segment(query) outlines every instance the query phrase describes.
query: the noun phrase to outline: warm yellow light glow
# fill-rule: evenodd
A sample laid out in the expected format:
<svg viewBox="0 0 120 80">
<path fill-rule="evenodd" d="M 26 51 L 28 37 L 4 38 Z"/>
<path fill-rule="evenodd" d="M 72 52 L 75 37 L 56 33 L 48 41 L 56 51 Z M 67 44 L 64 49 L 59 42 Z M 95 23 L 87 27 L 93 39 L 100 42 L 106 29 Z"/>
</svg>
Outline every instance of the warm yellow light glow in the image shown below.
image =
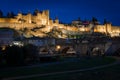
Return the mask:
<svg viewBox="0 0 120 80">
<path fill-rule="evenodd" d="M 85 31 L 85 28 L 81 28 L 81 31 Z"/>
<path fill-rule="evenodd" d="M 6 46 L 2 46 L 2 50 L 5 50 L 6 48 Z"/>
<path fill-rule="evenodd" d="M 56 48 L 58 50 L 60 50 L 61 46 L 59 45 L 57 45 Z"/>
</svg>

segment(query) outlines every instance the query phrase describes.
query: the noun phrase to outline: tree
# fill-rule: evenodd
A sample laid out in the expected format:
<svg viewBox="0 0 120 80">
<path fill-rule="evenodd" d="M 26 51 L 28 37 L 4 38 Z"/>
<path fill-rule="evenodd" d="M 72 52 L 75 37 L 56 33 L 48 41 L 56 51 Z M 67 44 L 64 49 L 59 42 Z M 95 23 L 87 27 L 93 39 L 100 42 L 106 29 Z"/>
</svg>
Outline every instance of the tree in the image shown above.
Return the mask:
<svg viewBox="0 0 120 80">
<path fill-rule="evenodd" d="M 7 14 L 7 18 L 10 18 L 11 15 L 9 11 Z"/>
<path fill-rule="evenodd" d="M 7 18 L 14 18 L 15 14 L 12 12 L 8 12 L 7 14 Z"/>
<path fill-rule="evenodd" d="M 82 21 L 81 23 L 81 19 L 82 18 L 78 17 L 78 21 L 79 21 L 78 25 L 81 25 Z"/>
<path fill-rule="evenodd" d="M 103 24 L 106 24 L 107 22 L 107 20 L 105 18 Z"/>
<path fill-rule="evenodd" d="M 31 44 L 27 44 L 29 45 L 25 45 L 23 48 L 23 51 L 25 59 L 25 62 L 28 63 L 28 62 L 32 63 L 37 61 L 38 59 L 38 52 L 37 47 Z"/>
<path fill-rule="evenodd" d="M 9 66 L 13 66 L 20 65 L 24 64 L 24 54 L 22 50 L 23 49 L 17 46 L 10 46 L 12 47 L 8 46 L 5 51 L 6 57 L 5 55 L 7 63 Z"/>
<path fill-rule="evenodd" d="M 11 18 L 14 18 L 15 15 L 14 12 L 11 12 Z"/>
<path fill-rule="evenodd" d="M 38 60 L 37 49 L 37 47 L 30 44 L 22 47 L 16 46 L 8 46 L 5 51 L 5 55 L 6 61 L 9 66 L 16 66 L 23 65 L 35 62 Z"/>
<path fill-rule="evenodd" d="M 93 24 L 96 24 L 98 22 L 97 18 L 93 17 L 92 16 L 92 20 Z"/>
<path fill-rule="evenodd" d="M 3 17 L 3 13 L 0 9 L 0 18 Z"/>
<path fill-rule="evenodd" d="M 33 15 L 37 15 L 38 12 L 39 14 L 39 10 L 37 9 L 35 9 L 33 13 Z"/>
</svg>

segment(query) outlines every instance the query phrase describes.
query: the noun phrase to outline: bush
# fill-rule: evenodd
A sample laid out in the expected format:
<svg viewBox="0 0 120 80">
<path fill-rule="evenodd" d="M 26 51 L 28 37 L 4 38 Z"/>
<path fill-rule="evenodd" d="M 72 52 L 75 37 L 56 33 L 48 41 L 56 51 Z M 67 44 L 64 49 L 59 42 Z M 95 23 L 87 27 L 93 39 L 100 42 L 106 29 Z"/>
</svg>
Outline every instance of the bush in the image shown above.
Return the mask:
<svg viewBox="0 0 120 80">
<path fill-rule="evenodd" d="M 13 65 L 22 65 L 24 62 L 24 53 L 22 52 L 22 48 L 21 48 L 17 46 L 11 46 L 13 47 L 8 46 L 5 51 L 6 56 L 5 54 L 6 60 L 8 65 L 12 66 Z"/>
</svg>

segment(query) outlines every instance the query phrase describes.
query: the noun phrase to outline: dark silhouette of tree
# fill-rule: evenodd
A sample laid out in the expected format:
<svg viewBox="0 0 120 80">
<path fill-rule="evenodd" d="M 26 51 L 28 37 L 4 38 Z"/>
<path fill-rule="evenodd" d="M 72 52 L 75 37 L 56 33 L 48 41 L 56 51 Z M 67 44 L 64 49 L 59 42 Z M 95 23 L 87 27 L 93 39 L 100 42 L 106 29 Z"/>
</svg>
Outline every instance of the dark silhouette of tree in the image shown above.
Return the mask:
<svg viewBox="0 0 120 80">
<path fill-rule="evenodd" d="M 10 18 L 11 14 L 9 11 L 7 14 L 7 18 Z"/>
<path fill-rule="evenodd" d="M 92 23 L 95 25 L 98 21 L 96 17 L 92 17 Z"/>
<path fill-rule="evenodd" d="M 5 53 L 5 58 L 8 65 L 9 66 L 16 66 L 23 65 L 36 62 L 38 58 L 37 52 L 38 54 L 37 49 L 37 47 L 30 44 L 23 47 L 15 46 L 8 46 L 6 49 L 4 55 Z"/>
<path fill-rule="evenodd" d="M 78 21 L 81 21 L 81 19 L 82 18 L 78 17 Z"/>
<path fill-rule="evenodd" d="M 15 14 L 12 12 L 8 12 L 7 14 L 7 18 L 14 18 Z"/>
<path fill-rule="evenodd" d="M 11 66 L 22 65 L 24 62 L 24 53 L 22 52 L 22 48 L 21 48 L 17 46 L 10 46 L 12 47 L 8 46 L 5 51 L 7 52 L 5 52 L 6 56 L 5 55 L 7 63 L 10 67 Z"/>
<path fill-rule="evenodd" d="M 38 52 L 37 47 L 31 44 L 27 44 L 29 45 L 25 45 L 23 48 L 24 58 L 25 56 L 25 62 L 28 63 L 32 63 L 37 61 L 38 59 Z"/>
<path fill-rule="evenodd" d="M 1 55 L 3 55 L 2 51 L 2 47 L 0 47 L 0 66 L 2 64 L 2 60 L 3 56 Z"/>
<path fill-rule="evenodd" d="M 103 24 L 106 24 L 107 22 L 107 20 L 105 18 Z"/>
<path fill-rule="evenodd" d="M 2 18 L 3 17 L 3 13 L 0 9 L 0 18 Z"/>
<path fill-rule="evenodd" d="M 35 9 L 33 13 L 33 15 L 37 15 L 38 12 L 39 14 L 39 10 L 37 9 Z"/>
<path fill-rule="evenodd" d="M 82 18 L 78 17 L 78 21 L 79 21 L 78 25 L 81 25 L 82 24 L 81 19 Z"/>
<path fill-rule="evenodd" d="M 11 16 L 13 19 L 15 15 L 14 12 L 11 12 Z"/>
</svg>

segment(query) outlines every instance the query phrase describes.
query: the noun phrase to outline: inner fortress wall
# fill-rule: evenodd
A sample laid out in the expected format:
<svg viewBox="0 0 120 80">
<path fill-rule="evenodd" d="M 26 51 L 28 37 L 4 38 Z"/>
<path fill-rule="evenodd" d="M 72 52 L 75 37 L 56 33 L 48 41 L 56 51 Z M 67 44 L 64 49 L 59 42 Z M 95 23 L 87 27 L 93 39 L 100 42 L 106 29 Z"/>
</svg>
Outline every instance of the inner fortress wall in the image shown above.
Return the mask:
<svg viewBox="0 0 120 80">
<path fill-rule="evenodd" d="M 0 22 L 5 23 L 17 23 L 18 22 L 17 19 L 13 18 L 0 18 Z"/>
<path fill-rule="evenodd" d="M 18 23 L 9 23 L 5 22 L 7 23 L 0 22 L 0 27 L 4 27 L 13 28 L 17 30 L 19 30 L 25 28 L 31 29 L 35 27 L 37 26 L 35 24 L 23 23 L 24 24 Z"/>
</svg>

